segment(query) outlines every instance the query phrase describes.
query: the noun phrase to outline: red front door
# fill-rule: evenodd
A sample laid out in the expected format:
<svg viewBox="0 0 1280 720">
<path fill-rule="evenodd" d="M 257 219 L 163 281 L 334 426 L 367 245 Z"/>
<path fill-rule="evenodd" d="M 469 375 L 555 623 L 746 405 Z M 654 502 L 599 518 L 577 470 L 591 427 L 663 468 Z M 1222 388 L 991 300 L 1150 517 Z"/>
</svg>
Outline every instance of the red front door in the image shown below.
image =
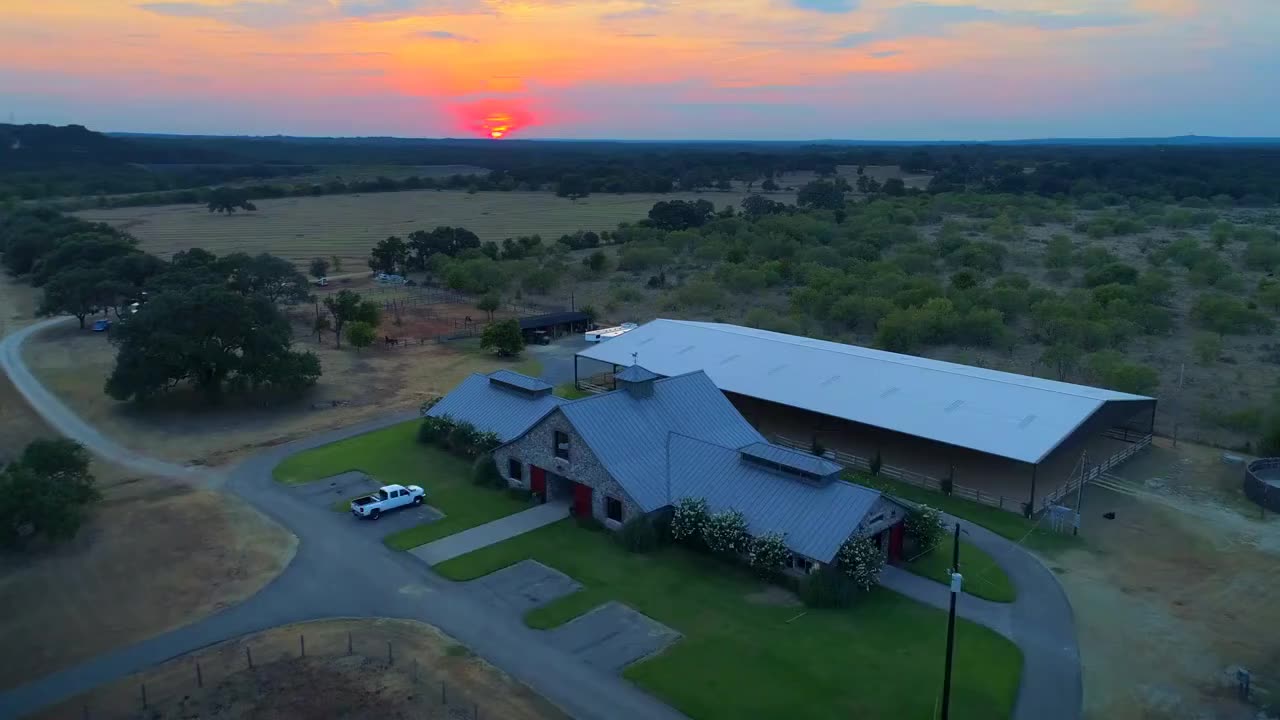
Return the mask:
<svg viewBox="0 0 1280 720">
<path fill-rule="evenodd" d="M 530 465 L 530 489 L 532 493 L 545 499 L 546 491 L 546 471 L 542 468 Z"/>
<path fill-rule="evenodd" d="M 579 483 L 575 483 L 573 495 L 573 514 L 579 517 L 587 517 L 591 515 L 592 487 Z"/>
<path fill-rule="evenodd" d="M 899 522 L 890 528 L 888 555 L 889 563 L 901 561 L 903 554 L 904 526 L 904 522 Z"/>
</svg>

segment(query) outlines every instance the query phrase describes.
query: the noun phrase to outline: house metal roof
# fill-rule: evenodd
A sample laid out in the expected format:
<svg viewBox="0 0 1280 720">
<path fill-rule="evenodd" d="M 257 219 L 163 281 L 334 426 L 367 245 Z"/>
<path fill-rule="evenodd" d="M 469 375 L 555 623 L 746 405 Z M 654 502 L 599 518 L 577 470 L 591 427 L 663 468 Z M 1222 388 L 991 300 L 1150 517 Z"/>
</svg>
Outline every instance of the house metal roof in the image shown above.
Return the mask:
<svg viewBox="0 0 1280 720">
<path fill-rule="evenodd" d="M 661 376 L 638 365 L 632 365 L 619 372 L 615 375 L 615 379 L 624 382 L 643 382 L 651 380 L 655 380 Z"/>
<path fill-rule="evenodd" d="M 741 447 L 740 451 L 743 455 L 797 470 L 818 477 L 825 477 L 839 472 L 843 469 L 841 465 L 829 460 L 807 453 L 782 447 L 764 442 Z"/>
<path fill-rule="evenodd" d="M 565 403 L 559 408 L 608 472 L 646 512 L 669 504 L 667 441 L 672 432 L 733 448 L 760 442 L 765 439 L 744 419 L 704 373 L 695 372 L 655 381 L 653 395 L 639 398 L 627 392 L 612 392 Z"/>
<path fill-rule="evenodd" d="M 538 392 L 549 391 L 553 389 L 552 385 L 541 380 L 511 370 L 501 369 L 488 375 L 491 381 L 501 383 L 531 392 Z"/>
<path fill-rule="evenodd" d="M 1154 402 L 1146 397 L 728 324 L 658 319 L 578 354 L 583 357 L 617 365 L 630 365 L 634 352 L 644 355 L 646 368 L 669 377 L 702 369 L 719 389 L 1028 463 L 1038 463 L 1107 402 Z"/>
<path fill-rule="evenodd" d="M 535 394 L 490 381 L 490 376 L 473 374 L 462 381 L 458 386 L 439 401 L 425 415 L 429 417 L 448 417 L 456 421 L 469 422 L 479 430 L 494 432 L 502 442 L 507 442 L 521 435 L 547 414 L 566 401 L 550 393 Z M 531 384 L 541 382 L 510 371 L 497 371 L 511 375 L 519 375 Z"/>
<path fill-rule="evenodd" d="M 739 451 L 673 433 L 670 437 L 670 469 L 674 500 L 686 497 L 705 499 L 711 513 L 734 509 L 744 513 L 750 535 L 757 536 L 773 532 L 783 534 L 787 545 L 792 551 L 828 564 L 882 495 L 878 491 L 838 480 L 819 485 L 801 481 L 746 460 Z"/>
</svg>

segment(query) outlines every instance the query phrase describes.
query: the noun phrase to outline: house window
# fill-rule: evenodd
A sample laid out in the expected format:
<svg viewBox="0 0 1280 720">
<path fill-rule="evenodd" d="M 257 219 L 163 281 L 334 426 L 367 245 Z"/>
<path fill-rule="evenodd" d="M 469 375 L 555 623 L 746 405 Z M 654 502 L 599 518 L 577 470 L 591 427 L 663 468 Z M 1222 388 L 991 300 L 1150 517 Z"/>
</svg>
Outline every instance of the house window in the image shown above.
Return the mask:
<svg viewBox="0 0 1280 720">
<path fill-rule="evenodd" d="M 605 503 L 606 517 L 610 520 L 618 522 L 622 522 L 623 518 L 623 503 L 618 499 L 610 497 L 605 497 Z"/>
<path fill-rule="evenodd" d="M 808 558 L 795 554 L 789 556 L 786 564 L 788 568 L 808 573 L 814 564 Z"/>
<path fill-rule="evenodd" d="M 555 457 L 566 460 L 569 460 L 569 437 L 567 433 L 558 430 L 554 432 L 553 441 L 553 448 Z"/>
<path fill-rule="evenodd" d="M 508 460 L 508 477 L 513 480 L 522 480 L 522 464 L 518 459 L 512 458 Z"/>
</svg>

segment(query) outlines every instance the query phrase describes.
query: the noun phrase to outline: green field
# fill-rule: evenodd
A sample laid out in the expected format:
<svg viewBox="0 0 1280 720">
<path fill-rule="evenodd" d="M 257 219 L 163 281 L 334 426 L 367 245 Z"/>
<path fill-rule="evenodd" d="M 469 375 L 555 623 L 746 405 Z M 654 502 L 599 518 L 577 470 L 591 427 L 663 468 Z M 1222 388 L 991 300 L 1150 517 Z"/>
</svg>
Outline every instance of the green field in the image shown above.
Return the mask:
<svg viewBox="0 0 1280 720">
<path fill-rule="evenodd" d="M 933 718 L 941 681 L 947 615 L 886 590 L 875 590 L 847 610 L 815 610 L 780 600 L 777 593 L 761 593 L 767 586 L 749 574 L 711 557 L 672 546 L 644 556 L 627 552 L 603 533 L 585 530 L 566 520 L 435 566 L 437 572 L 457 580 L 473 579 L 529 557 L 562 571 L 581 582 L 584 589 L 529 613 L 525 622 L 543 628 L 561 624 L 602 603 L 615 599 L 679 631 L 684 637 L 658 656 L 628 667 L 625 676 L 692 717 L 708 720 L 751 718 Z M 1022 653 L 1009 641 L 983 627 L 962 620 L 958 623 L 952 718 L 1009 718 L 1019 683 Z"/>
<path fill-rule="evenodd" d="M 391 235 L 404 236 L 418 229 L 429 230 L 442 225 L 467 227 L 483 239 L 496 241 L 521 235 L 541 234 L 548 241 L 579 230 L 613 230 L 619 222 L 640 220 L 660 200 L 707 199 L 719 208 L 727 204 L 738 206 L 745 194 L 738 192 L 596 195 L 574 202 L 547 192 L 475 192 L 422 190 L 418 191 L 257 200 L 258 211 L 227 216 L 211 214 L 202 205 L 177 205 L 85 211 L 76 214 L 90 221 L 106 222 L 128 230 L 139 239 L 144 249 L 165 258 L 177 251 L 198 246 L 220 255 L 233 252 L 269 252 L 303 265 L 312 257 L 336 255 L 343 259 L 344 272 L 364 272 L 370 246 Z M 777 194 L 774 199 L 791 202 L 792 196 Z"/>
<path fill-rule="evenodd" d="M 428 504 L 445 512 L 445 518 L 389 535 L 384 542 L 394 549 L 405 550 L 528 508 L 527 503 L 513 498 L 501 491 L 474 485 L 471 481 L 471 463 L 416 441 L 417 420 L 404 423 L 297 454 L 287 459 L 274 469 L 273 476 L 279 483 L 294 484 L 309 482 L 351 470 L 366 472 L 382 484 L 416 484 L 425 488 Z"/>
</svg>

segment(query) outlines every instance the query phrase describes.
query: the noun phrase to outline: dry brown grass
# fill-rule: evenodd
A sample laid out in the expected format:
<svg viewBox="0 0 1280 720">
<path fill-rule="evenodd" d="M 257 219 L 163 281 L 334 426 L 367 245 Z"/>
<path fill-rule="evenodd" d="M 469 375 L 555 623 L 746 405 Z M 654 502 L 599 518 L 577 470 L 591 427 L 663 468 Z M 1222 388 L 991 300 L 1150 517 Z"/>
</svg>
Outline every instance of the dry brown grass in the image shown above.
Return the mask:
<svg viewBox="0 0 1280 720">
<path fill-rule="evenodd" d="M 175 486 L 172 482 L 138 477 L 95 459 L 91 468 L 105 496 L 75 539 L 65 545 L 0 553 L 0 646 L 0 687 L 11 687 L 74 664 L 121 645 L 133 643 L 204 616 L 253 594 L 286 567 L 296 545 L 295 537 L 238 500 L 221 494 Z M 16 392 L 8 378 L 0 374 L 0 463 L 16 455 L 32 440 L 56 436 Z M 0 286 L 0 308 L 24 301 L 12 294 L 13 285 Z"/>
<path fill-rule="evenodd" d="M 1175 450 L 1164 443 L 1115 472 L 1141 489 L 1137 497 L 1091 487 L 1085 497 L 1085 549 L 1068 551 L 1051 559 L 1074 608 L 1083 661 L 1086 717 L 1095 718 L 1253 718 L 1256 711 L 1236 703 L 1221 682 L 1228 666 L 1241 665 L 1254 671 L 1257 685 L 1280 689 L 1280 659 L 1273 630 L 1280 625 L 1280 579 L 1274 571 L 1280 561 L 1280 520 L 1262 521 L 1257 508 L 1241 498 L 1241 466 L 1222 463 L 1220 451 L 1183 443 Z M 1102 513 L 1116 512 L 1116 520 L 1104 520 Z"/>
<path fill-rule="evenodd" d="M 489 664 L 473 656 L 432 626 L 405 620 L 352 620 L 340 619 L 285 626 L 224 643 L 163 664 L 148 671 L 95 690 L 42 713 L 39 718 L 77 717 L 89 706 L 93 717 L 144 717 L 148 720 L 266 718 L 321 720 L 326 718 L 419 719 L 472 718 L 478 708 L 481 717 L 509 720 L 556 720 L 567 717 L 559 709 Z M 149 707 L 145 713 L 141 707 L 141 684 L 146 683 Z M 205 688 L 196 687 L 195 662 L 200 663 Z M 245 647 L 252 651 L 255 668 L 249 671 L 246 666 Z M 306 658 L 300 657 L 299 635 L 305 636 Z M 352 640 L 353 655 L 347 655 L 348 632 Z M 387 643 L 393 646 L 392 662 L 388 663 Z"/>
<path fill-rule="evenodd" d="M 0 634 L 5 650 L 0 661 L 0 685 L 10 687 L 182 625 L 236 603 L 256 592 L 287 565 L 297 544 L 292 535 L 241 502 L 223 494 L 178 486 L 166 481 L 109 478 L 104 499 L 73 541 L 56 547 L 3 557 L 0 578 L 0 606 L 8 609 L 0 618 Z"/>
<path fill-rule="evenodd" d="M 114 364 L 114 349 L 103 334 L 79 330 L 73 325 L 54 328 L 30 340 L 24 349 L 27 362 L 41 381 L 82 417 L 120 444 L 144 453 L 174 461 L 216 465 L 229 462 L 245 452 L 397 411 L 415 408 L 426 399 L 444 394 L 471 372 L 490 371 L 506 365 L 502 361 L 434 343 L 388 348 L 381 343 L 361 351 L 333 348 L 331 333 L 317 343 L 314 335 L 302 336 L 300 327 L 295 347 L 315 352 L 320 358 L 325 375 L 303 399 L 267 404 L 243 398 L 231 398 L 211 408 L 188 392 L 178 391 L 143 408 L 113 400 L 103 393 L 103 385 Z"/>
</svg>

